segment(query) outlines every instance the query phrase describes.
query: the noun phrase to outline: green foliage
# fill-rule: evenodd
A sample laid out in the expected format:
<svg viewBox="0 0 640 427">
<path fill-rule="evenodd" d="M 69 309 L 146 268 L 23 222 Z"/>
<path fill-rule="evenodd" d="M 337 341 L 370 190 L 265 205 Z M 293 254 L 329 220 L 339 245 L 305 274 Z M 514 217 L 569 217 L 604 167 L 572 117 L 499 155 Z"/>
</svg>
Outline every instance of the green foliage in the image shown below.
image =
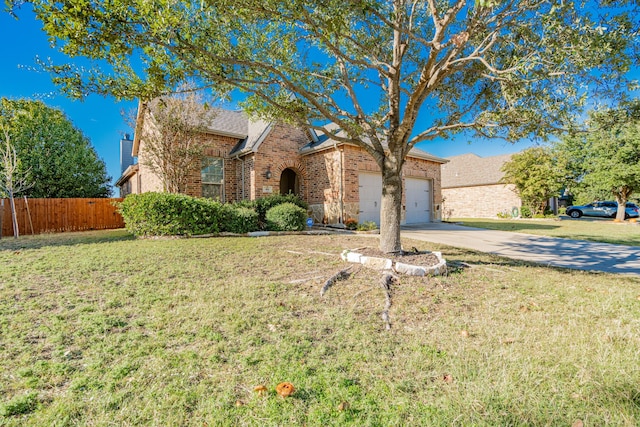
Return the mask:
<svg viewBox="0 0 640 427">
<path fill-rule="evenodd" d="M 223 224 L 225 217 L 225 209 L 221 203 L 210 199 L 196 198 L 179 194 L 149 192 L 145 193 L 128 195 L 119 206 L 119 210 L 123 217 L 127 231 L 137 236 L 165 236 L 182 235 L 186 236 L 213 233 L 224 231 Z"/>
<path fill-rule="evenodd" d="M 293 194 L 282 195 L 280 194 L 274 194 L 269 196 L 250 201 L 246 200 L 233 203 L 235 206 L 244 207 L 256 211 L 258 215 L 258 221 L 261 228 L 267 228 L 267 223 L 266 214 L 268 210 L 278 205 L 286 203 L 292 203 L 306 211 L 309 205 L 298 196 Z"/>
<path fill-rule="evenodd" d="M 7 417 L 26 414 L 37 409 L 38 405 L 38 398 L 36 392 L 30 392 L 23 395 L 16 397 L 5 403 L 0 405 L 0 416 Z"/>
<path fill-rule="evenodd" d="M 522 205 L 520 209 L 520 216 L 523 218 L 530 218 L 532 217 L 532 213 L 531 209 L 527 206 Z"/>
<path fill-rule="evenodd" d="M 505 183 L 514 184 L 523 204 L 530 208 L 533 214 L 538 214 L 544 211 L 548 199 L 558 194 L 563 185 L 562 176 L 558 170 L 555 159 L 552 154 L 551 150 L 545 147 L 533 147 L 518 153 L 514 154 L 509 162 L 504 164 L 502 170 L 505 174 L 502 181 Z"/>
<path fill-rule="evenodd" d="M 578 204 L 598 200 L 608 200 L 613 195 L 619 204 L 623 204 L 636 192 L 640 190 L 640 99 L 616 109 L 607 109 L 590 113 L 589 132 L 577 135 L 565 135 L 556 146 L 556 150 L 565 160 L 564 173 L 570 189 L 575 196 Z M 624 209 L 619 209 L 619 219 L 623 219 Z"/>
<path fill-rule="evenodd" d="M 34 198 L 79 197 L 108 197 L 111 192 L 105 164 L 97 155 L 88 138 L 59 110 L 46 106 L 42 101 L 14 100 L 3 98 L 0 101 L 0 127 L 4 127 L 8 131 L 24 170 L 29 170 L 33 186 L 21 194 Z"/>
<path fill-rule="evenodd" d="M 306 215 L 306 210 L 295 204 L 290 202 L 286 202 L 277 205 L 269 209 L 266 213 L 266 220 L 268 229 L 276 231 L 300 231 L 305 229 Z"/>
<path fill-rule="evenodd" d="M 376 223 L 372 221 L 366 221 L 363 223 L 361 223 L 357 225 L 357 230 L 360 231 L 367 231 L 376 230 L 378 227 Z"/>
<path fill-rule="evenodd" d="M 497 217 L 502 219 L 511 218 L 513 217 L 509 211 L 502 211 L 497 213 Z"/>
<path fill-rule="evenodd" d="M 345 227 L 350 230 L 356 230 L 358 225 L 358 221 L 352 218 L 348 218 L 344 223 Z"/>
<path fill-rule="evenodd" d="M 224 205 L 224 214 L 225 212 L 224 222 L 222 227 L 224 232 L 225 231 L 242 234 L 258 230 L 259 228 L 259 217 L 255 210 L 245 207 L 232 204 Z"/>
</svg>

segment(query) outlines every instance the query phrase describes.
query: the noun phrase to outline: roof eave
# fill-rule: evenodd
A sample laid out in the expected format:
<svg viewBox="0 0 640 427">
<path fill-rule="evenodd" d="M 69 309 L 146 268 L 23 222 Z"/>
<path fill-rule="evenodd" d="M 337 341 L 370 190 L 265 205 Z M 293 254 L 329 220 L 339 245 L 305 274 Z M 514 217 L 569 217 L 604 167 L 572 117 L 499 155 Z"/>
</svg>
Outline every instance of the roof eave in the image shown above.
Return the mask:
<svg viewBox="0 0 640 427">
<path fill-rule="evenodd" d="M 306 148 L 304 147 L 299 150 L 300 155 L 308 155 L 319 152 L 332 149 L 337 146 L 348 145 L 356 147 L 359 147 L 359 145 L 351 143 L 345 142 L 336 142 L 332 143 L 323 143 L 316 147 L 312 147 Z M 444 164 L 449 162 L 449 160 L 428 154 L 429 153 L 421 153 L 411 152 L 407 154 L 407 158 L 416 158 L 431 161 L 437 163 Z"/>
<path fill-rule="evenodd" d="M 127 167 L 121 176 L 115 183 L 116 187 L 120 187 L 134 175 L 139 169 L 138 163 Z"/>
</svg>

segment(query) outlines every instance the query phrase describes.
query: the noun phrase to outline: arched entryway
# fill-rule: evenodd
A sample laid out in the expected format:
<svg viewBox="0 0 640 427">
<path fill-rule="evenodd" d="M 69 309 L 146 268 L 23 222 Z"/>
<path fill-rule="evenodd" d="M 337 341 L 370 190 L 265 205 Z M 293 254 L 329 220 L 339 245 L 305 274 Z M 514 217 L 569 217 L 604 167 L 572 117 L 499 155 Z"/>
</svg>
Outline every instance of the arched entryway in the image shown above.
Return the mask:
<svg viewBox="0 0 640 427">
<path fill-rule="evenodd" d="M 280 179 L 280 194 L 287 194 L 291 193 L 299 195 L 300 191 L 300 182 L 298 174 L 291 168 L 287 168 L 282 171 Z"/>
</svg>

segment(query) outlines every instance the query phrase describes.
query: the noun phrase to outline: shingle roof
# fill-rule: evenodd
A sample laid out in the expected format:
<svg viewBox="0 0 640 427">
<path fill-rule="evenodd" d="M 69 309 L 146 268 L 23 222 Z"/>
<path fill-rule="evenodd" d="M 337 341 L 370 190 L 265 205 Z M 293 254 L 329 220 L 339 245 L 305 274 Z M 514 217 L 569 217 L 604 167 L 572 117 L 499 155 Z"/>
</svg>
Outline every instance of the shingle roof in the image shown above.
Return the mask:
<svg viewBox="0 0 640 427">
<path fill-rule="evenodd" d="M 343 142 L 335 141 L 323 133 L 317 136 L 317 141 L 313 141 L 301 148 L 299 153 L 302 155 L 309 154 L 331 148 L 336 144 L 339 145 L 344 144 Z M 446 163 L 448 160 L 435 156 L 423 150 L 414 147 L 409 152 L 408 157 L 418 158 L 432 161 L 440 163 Z M 346 136 L 342 130 L 338 128 L 335 124 L 332 123 L 324 127 L 333 131 L 334 135 Z M 385 148 L 386 150 L 386 145 L 383 144 Z"/>
<path fill-rule="evenodd" d="M 271 130 L 272 128 L 272 123 L 261 120 L 251 120 L 247 119 L 247 128 L 245 136 L 230 152 L 230 156 L 241 155 L 251 152 L 255 152 L 259 147 Z"/>
<path fill-rule="evenodd" d="M 448 188 L 499 184 L 504 174 L 501 169 L 505 162 L 511 159 L 512 154 L 506 154 L 488 157 L 481 157 L 472 153 L 447 158 L 449 162 L 441 167 L 441 178 L 442 188 Z"/>
<path fill-rule="evenodd" d="M 248 133 L 248 124 L 249 120 L 247 116 L 244 112 L 231 110 L 219 109 L 214 109 L 212 112 L 213 117 L 206 127 L 210 132 L 230 136 L 245 138 Z"/>
</svg>

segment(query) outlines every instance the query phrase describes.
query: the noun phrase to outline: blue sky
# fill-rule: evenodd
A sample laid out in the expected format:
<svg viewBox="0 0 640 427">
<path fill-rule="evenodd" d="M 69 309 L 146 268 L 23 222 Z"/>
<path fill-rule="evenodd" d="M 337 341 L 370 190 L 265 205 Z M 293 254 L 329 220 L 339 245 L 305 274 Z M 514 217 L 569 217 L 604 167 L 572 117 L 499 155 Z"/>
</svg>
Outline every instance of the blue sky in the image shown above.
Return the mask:
<svg viewBox="0 0 640 427">
<path fill-rule="evenodd" d="M 136 102 L 118 102 L 112 98 L 105 98 L 93 95 L 82 101 L 73 101 L 63 96 L 51 82 L 49 75 L 33 69 L 36 56 L 43 59 L 50 58 L 63 62 L 63 57 L 50 47 L 46 34 L 41 29 L 41 25 L 27 7 L 18 11 L 18 21 L 6 13 L 0 11 L 0 36 L 3 41 L 0 45 L 0 97 L 38 99 L 53 107 L 61 109 L 80 130 L 88 137 L 99 155 L 106 163 L 109 175 L 115 180 L 120 176 L 119 155 L 119 141 L 124 133 L 133 133 L 122 117 L 121 111 L 130 111 L 135 108 Z M 532 144 L 526 141 L 513 144 L 500 140 L 470 142 L 469 137 L 461 136 L 455 141 L 438 140 L 422 143 L 419 147 L 437 156 L 446 157 L 471 152 L 484 156 L 520 151 Z"/>
</svg>

